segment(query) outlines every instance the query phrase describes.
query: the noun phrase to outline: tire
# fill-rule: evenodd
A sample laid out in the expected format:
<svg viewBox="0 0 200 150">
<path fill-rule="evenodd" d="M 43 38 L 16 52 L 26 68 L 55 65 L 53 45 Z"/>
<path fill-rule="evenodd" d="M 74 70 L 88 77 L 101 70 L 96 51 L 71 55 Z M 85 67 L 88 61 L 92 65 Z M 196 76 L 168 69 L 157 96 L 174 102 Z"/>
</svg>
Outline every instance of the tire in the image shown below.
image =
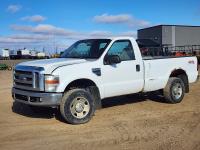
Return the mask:
<svg viewBox="0 0 200 150">
<path fill-rule="evenodd" d="M 175 77 L 171 77 L 171 79 L 170 77 L 166 86 L 163 91 L 164 96 L 166 101 L 169 103 L 176 104 L 174 103 L 179 103 L 183 100 L 185 93 L 185 86 L 183 81 L 179 78 Z"/>
<path fill-rule="evenodd" d="M 81 124 L 86 123 L 91 120 L 92 116 L 94 115 L 95 109 L 95 104 L 94 100 L 92 96 L 87 90 L 83 89 L 72 89 L 65 93 L 61 101 L 60 107 L 60 111 L 62 116 L 67 123 L 74 124 Z"/>
</svg>

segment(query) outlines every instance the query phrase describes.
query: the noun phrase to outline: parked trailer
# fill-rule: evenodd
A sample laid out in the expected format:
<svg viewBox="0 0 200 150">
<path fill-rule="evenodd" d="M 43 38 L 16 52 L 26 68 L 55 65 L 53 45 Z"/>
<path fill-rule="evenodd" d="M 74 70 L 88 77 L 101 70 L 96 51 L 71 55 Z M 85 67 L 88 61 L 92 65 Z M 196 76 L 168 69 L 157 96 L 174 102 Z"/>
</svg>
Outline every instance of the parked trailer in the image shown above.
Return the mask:
<svg viewBox="0 0 200 150">
<path fill-rule="evenodd" d="M 21 59 L 30 59 L 31 57 L 31 55 L 30 50 L 26 49 L 21 49 L 23 50 L 19 50 L 16 52 L 18 53 L 16 54 L 21 56 Z"/>
<path fill-rule="evenodd" d="M 143 56 L 200 56 L 200 45 L 190 45 L 188 46 L 160 46 L 154 47 L 148 46 L 150 47 L 146 46 L 141 46 L 140 49 Z"/>
<path fill-rule="evenodd" d="M 34 50 L 32 50 L 30 51 L 31 59 L 36 59 L 37 57 L 37 52 Z"/>
<path fill-rule="evenodd" d="M 19 56 L 16 50 L 10 50 L 9 56 L 10 54 L 10 59 L 20 59 L 21 58 L 20 54 Z"/>
<path fill-rule="evenodd" d="M 9 59 L 9 49 L 3 49 L 0 51 L 0 55 L 2 59 Z"/>
<path fill-rule="evenodd" d="M 45 57 L 45 53 L 41 52 L 38 52 L 37 55 L 37 57 L 42 58 L 40 57 Z"/>
<path fill-rule="evenodd" d="M 45 54 L 47 53 L 42 52 L 38 52 L 37 54 L 37 58 L 40 59 L 46 58 L 47 59 L 50 57 Z"/>
</svg>

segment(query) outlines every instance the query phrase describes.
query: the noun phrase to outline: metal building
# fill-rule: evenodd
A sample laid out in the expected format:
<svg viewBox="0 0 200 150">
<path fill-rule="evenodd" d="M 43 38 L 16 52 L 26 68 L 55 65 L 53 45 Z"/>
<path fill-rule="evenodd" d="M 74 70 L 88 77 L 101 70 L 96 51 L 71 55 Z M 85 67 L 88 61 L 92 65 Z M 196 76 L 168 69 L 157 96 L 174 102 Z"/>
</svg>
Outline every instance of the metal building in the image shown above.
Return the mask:
<svg viewBox="0 0 200 150">
<path fill-rule="evenodd" d="M 160 25 L 152 27 L 151 27 L 138 30 L 138 40 L 147 39 L 152 40 L 157 43 L 161 46 L 181 46 L 196 45 L 200 45 L 200 26 L 194 26 L 176 25 Z"/>
</svg>

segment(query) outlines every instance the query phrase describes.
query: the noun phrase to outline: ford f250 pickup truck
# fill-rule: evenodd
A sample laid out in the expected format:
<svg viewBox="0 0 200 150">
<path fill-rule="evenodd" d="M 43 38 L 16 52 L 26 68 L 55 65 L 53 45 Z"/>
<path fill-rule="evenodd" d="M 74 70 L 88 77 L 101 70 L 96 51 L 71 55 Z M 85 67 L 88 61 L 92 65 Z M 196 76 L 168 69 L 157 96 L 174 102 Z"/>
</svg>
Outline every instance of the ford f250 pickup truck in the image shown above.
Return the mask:
<svg viewBox="0 0 200 150">
<path fill-rule="evenodd" d="M 39 106 L 58 107 L 61 113 L 66 122 L 73 124 L 79 124 L 88 122 L 94 114 L 96 109 L 101 108 L 101 100 L 105 98 L 142 92 L 162 91 L 163 97 L 168 103 L 178 103 L 182 101 L 184 94 L 189 92 L 189 83 L 197 82 L 198 76 L 198 72 L 197 57 L 181 57 L 177 58 L 173 57 L 149 57 L 143 58 L 139 48 L 134 38 L 128 37 L 118 37 L 116 38 L 94 39 L 79 40 L 65 51 L 60 58 L 44 60 L 39 60 L 21 63 L 15 66 L 13 73 L 14 83 L 12 90 L 12 95 L 15 101 L 26 104 L 32 107 L 35 106 Z"/>
</svg>

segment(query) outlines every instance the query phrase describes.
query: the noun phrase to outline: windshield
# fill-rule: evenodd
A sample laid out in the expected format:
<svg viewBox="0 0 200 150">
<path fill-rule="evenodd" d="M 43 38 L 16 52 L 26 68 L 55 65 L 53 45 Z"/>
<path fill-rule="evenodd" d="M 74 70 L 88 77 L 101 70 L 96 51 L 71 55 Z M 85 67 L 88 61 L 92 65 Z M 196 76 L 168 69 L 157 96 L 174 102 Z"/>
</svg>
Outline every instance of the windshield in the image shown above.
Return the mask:
<svg viewBox="0 0 200 150">
<path fill-rule="evenodd" d="M 111 40 L 109 39 L 92 39 L 88 40 L 82 40 L 75 43 L 67 49 L 64 52 L 61 56 L 61 58 L 72 58 L 89 59 L 98 59 L 102 54 L 109 44 Z"/>
</svg>

